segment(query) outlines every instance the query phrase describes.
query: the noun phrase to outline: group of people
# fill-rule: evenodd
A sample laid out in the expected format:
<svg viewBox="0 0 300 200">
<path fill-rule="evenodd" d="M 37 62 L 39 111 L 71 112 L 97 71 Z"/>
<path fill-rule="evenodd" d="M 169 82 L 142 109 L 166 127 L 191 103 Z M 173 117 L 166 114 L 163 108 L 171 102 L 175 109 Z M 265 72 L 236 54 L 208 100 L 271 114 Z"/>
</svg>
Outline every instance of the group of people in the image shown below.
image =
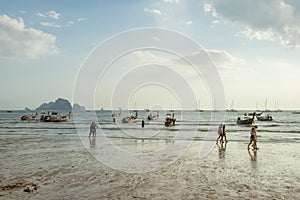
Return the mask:
<svg viewBox="0 0 300 200">
<path fill-rule="evenodd" d="M 226 144 L 228 142 L 226 137 L 225 124 L 220 124 L 218 128 L 218 135 L 219 135 L 216 141 L 216 144 L 218 144 L 219 139 L 221 143 L 225 142 L 223 140 L 224 137 L 225 139 Z"/>
<path fill-rule="evenodd" d="M 250 131 L 250 141 L 248 144 L 248 151 L 250 148 L 251 143 L 253 148 L 253 149 L 258 150 L 257 143 L 257 138 L 258 136 L 256 130 L 259 127 L 257 126 L 253 126 Z M 218 128 L 218 137 L 216 141 L 216 145 L 220 141 L 221 144 L 223 144 L 225 138 L 225 143 L 229 142 L 228 141 L 226 135 L 226 131 L 225 126 L 226 125 L 221 123 Z M 90 130 L 89 137 L 95 137 L 96 135 L 96 128 L 98 128 L 98 125 L 93 121 L 90 126 Z M 145 123 L 143 119 L 142 124 L 142 128 L 144 128 Z"/>
<path fill-rule="evenodd" d="M 253 148 L 253 149 L 258 150 L 257 143 L 257 138 L 258 136 L 256 130 L 259 127 L 255 125 L 255 126 L 252 127 L 250 131 L 250 140 L 248 144 L 248 151 L 250 148 L 251 143 Z M 226 137 L 226 135 L 225 124 L 220 124 L 218 128 L 218 137 L 216 141 L 216 144 L 218 144 L 219 140 L 222 145 L 224 142 L 224 138 L 226 143 L 228 142 L 228 141 Z"/>
</svg>

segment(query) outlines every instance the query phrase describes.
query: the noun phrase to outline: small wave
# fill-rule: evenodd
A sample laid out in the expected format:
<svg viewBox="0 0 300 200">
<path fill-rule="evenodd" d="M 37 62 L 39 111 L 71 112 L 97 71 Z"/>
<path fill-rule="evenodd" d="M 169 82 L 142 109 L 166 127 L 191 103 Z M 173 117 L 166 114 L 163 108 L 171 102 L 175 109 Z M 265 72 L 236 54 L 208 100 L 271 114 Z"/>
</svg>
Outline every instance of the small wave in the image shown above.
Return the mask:
<svg viewBox="0 0 300 200">
<path fill-rule="evenodd" d="M 4 127 L 0 127 L 2 129 L 75 129 L 75 127 L 74 126 L 70 127 L 52 127 L 44 126 L 40 127 L 34 126 L 14 126 L 16 127 L 8 126 L 2 126 Z"/>
</svg>

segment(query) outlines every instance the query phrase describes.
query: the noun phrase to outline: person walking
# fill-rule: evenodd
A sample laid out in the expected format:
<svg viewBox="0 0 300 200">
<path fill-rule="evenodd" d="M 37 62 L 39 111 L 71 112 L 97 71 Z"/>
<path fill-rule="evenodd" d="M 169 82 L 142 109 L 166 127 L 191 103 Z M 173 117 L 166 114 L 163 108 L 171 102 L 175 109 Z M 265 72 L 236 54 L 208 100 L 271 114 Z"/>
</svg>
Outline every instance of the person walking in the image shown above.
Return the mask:
<svg viewBox="0 0 300 200">
<path fill-rule="evenodd" d="M 89 137 L 91 137 L 91 134 L 94 138 L 96 135 L 96 128 L 98 127 L 96 123 L 93 121 L 90 126 L 90 130 Z"/>
<path fill-rule="evenodd" d="M 248 149 L 250 149 L 250 145 L 252 144 L 252 147 L 256 150 L 258 150 L 257 145 L 257 134 L 256 129 L 259 127 L 255 126 L 251 128 L 250 133 L 250 140 L 248 144 Z"/>
<path fill-rule="evenodd" d="M 223 144 L 223 139 L 222 134 L 223 136 L 223 129 L 222 131 L 223 127 L 223 124 L 221 123 L 218 128 L 218 137 L 216 141 L 216 144 L 218 144 L 218 142 L 219 138 L 221 142 L 222 141 Z"/>
<path fill-rule="evenodd" d="M 225 138 L 225 142 L 228 143 L 226 136 L 225 125 L 224 123 L 222 130 L 222 140 L 221 138 L 223 144 L 223 136 Z"/>
</svg>

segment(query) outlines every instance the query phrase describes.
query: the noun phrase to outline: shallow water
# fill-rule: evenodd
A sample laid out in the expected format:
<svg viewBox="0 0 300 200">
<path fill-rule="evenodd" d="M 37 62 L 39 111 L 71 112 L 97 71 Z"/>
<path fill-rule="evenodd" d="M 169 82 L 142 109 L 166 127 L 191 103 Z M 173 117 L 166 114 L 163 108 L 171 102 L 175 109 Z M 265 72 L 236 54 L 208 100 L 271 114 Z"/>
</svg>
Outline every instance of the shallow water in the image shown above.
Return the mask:
<svg viewBox="0 0 300 200">
<path fill-rule="evenodd" d="M 226 146 L 216 145 L 207 157 L 203 158 L 199 157 L 199 151 L 204 141 L 195 141 L 179 158 L 155 171 L 144 173 L 128 173 L 109 168 L 102 162 L 95 159 L 88 151 L 95 147 L 91 146 L 86 149 L 81 145 L 81 141 L 77 135 L 23 135 L 16 137 L 0 138 L 0 157 L 1 161 L 0 176 L 0 199 L 132 199 L 136 198 L 141 199 L 299 199 L 300 188 L 298 184 L 300 180 L 299 168 L 300 164 L 299 143 L 283 143 L 261 142 L 259 151 L 247 151 L 245 142 L 229 142 Z M 122 148 L 131 151 L 144 149 L 146 153 L 147 148 L 164 146 L 168 142 L 164 140 L 145 140 L 125 139 L 113 138 L 115 144 L 121 144 Z M 38 189 L 30 194 L 23 191 L 28 185 L 37 185 Z M 101 137 L 97 137 L 95 146 Z M 157 162 L 166 162 L 158 159 Z M 173 141 L 175 145 L 179 141 Z"/>
<path fill-rule="evenodd" d="M 228 139 L 232 141 L 248 141 L 250 126 L 240 125 L 236 125 L 236 118 L 249 111 L 228 112 L 226 113 L 204 111 L 206 112 L 186 111 L 175 111 L 176 125 L 171 127 L 165 127 L 164 122 L 166 111 L 160 111 L 160 116 L 157 120 L 151 121 L 146 120 L 148 112 L 139 111 L 137 123 L 132 123 L 124 124 L 121 122 L 123 117 L 129 116 L 128 112 L 123 111 L 120 117 L 116 117 L 116 122 L 112 122 L 111 111 L 84 112 L 71 118 L 70 121 L 58 123 L 47 123 L 38 121 L 20 121 L 22 115 L 29 114 L 22 111 L 14 111 L 11 113 L 4 111 L 0 111 L 0 135 L 5 136 L 32 135 L 42 135 L 81 134 L 89 134 L 89 126 L 94 114 L 98 117 L 96 119 L 100 126 L 98 130 L 98 134 L 102 134 L 107 137 L 124 138 L 137 138 L 160 139 L 181 139 L 196 140 L 211 139 L 217 136 L 217 128 L 220 122 L 225 122 L 226 126 L 227 134 Z M 300 142 L 300 115 L 292 114 L 292 111 L 285 111 L 283 112 L 275 112 L 267 113 L 272 115 L 273 121 L 264 122 L 262 121 L 256 121 L 255 124 L 258 125 L 258 134 L 261 136 L 259 140 L 263 141 L 290 142 Z M 141 129 L 141 120 L 145 121 L 145 128 Z M 211 137 L 207 136 L 208 132 Z"/>
</svg>

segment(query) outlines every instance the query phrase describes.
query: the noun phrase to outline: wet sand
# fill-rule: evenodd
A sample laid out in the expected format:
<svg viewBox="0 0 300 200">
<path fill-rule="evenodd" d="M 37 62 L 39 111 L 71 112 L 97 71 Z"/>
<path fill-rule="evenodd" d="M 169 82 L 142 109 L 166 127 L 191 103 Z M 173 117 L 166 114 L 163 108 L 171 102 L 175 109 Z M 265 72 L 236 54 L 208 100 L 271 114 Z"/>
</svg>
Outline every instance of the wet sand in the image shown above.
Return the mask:
<svg viewBox="0 0 300 200">
<path fill-rule="evenodd" d="M 224 150 L 219 146 L 215 146 L 207 157 L 200 159 L 199 152 L 202 142 L 197 141 L 178 159 L 171 164 L 164 166 L 158 171 L 137 174 L 127 173 L 109 168 L 94 158 L 83 146 L 78 135 L 34 136 L 29 134 L 22 136 L 0 136 L 0 199 L 135 199 L 261 199 L 300 199 L 300 174 L 299 170 L 300 162 L 299 143 L 282 143 L 258 142 L 260 148 L 257 152 L 250 150 L 248 153 L 246 142 L 229 142 Z M 132 144 L 140 145 L 142 141 L 135 141 L 127 142 L 128 148 L 132 148 Z M 121 144 L 123 139 L 112 139 Z M 146 140 L 142 143 L 147 146 L 151 142 Z"/>
</svg>

